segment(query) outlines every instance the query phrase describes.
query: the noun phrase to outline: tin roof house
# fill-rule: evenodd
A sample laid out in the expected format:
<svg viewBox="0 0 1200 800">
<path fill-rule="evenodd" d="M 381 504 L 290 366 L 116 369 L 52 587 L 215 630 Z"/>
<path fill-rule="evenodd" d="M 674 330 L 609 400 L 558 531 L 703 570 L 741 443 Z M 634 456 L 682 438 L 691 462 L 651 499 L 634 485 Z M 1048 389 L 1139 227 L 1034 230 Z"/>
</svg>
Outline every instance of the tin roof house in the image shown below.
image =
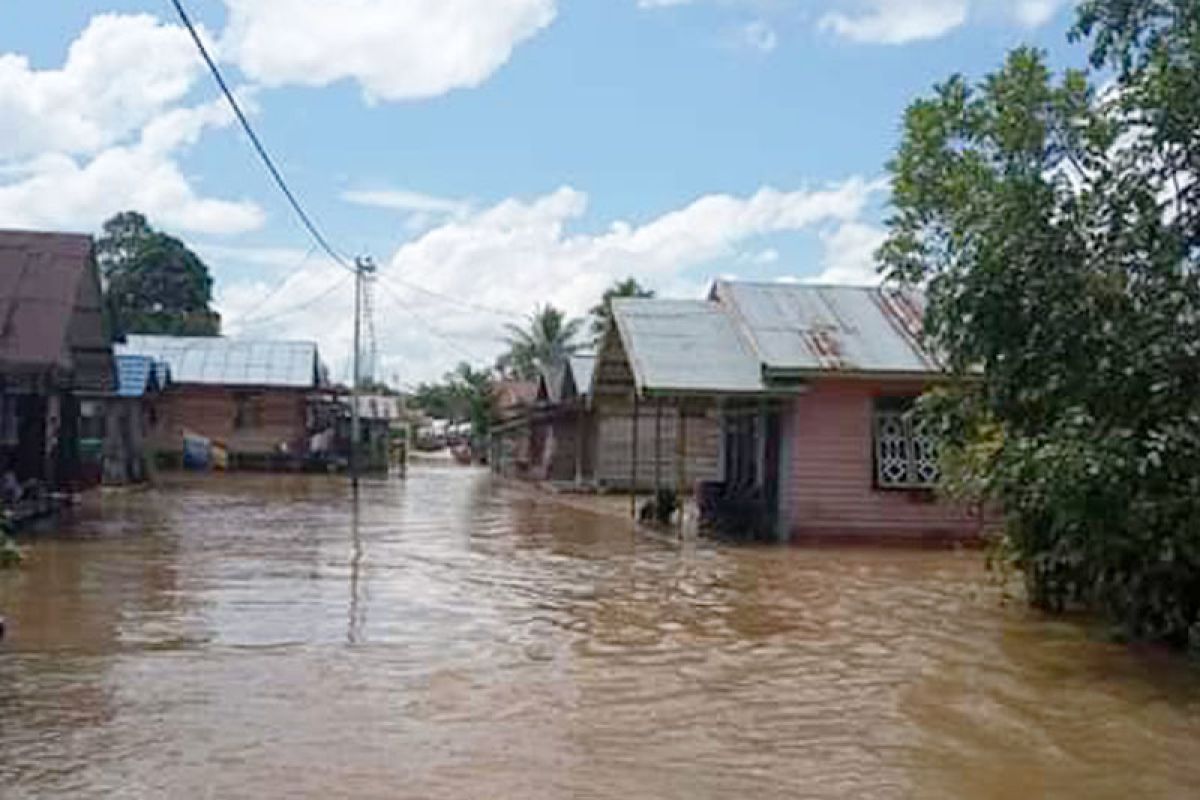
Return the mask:
<svg viewBox="0 0 1200 800">
<path fill-rule="evenodd" d="M 673 468 L 678 486 L 690 488 L 701 481 L 700 511 L 714 526 L 740 534 L 753 533 L 781 539 L 968 539 L 979 535 L 981 522 L 974 513 L 938 500 L 932 491 L 939 477 L 934 442 L 909 412 L 915 399 L 943 376 L 941 366 L 921 343 L 922 297 L 914 292 L 879 288 L 717 281 L 704 301 L 621 300 L 614 303 L 614 322 L 597 366 L 596 401 L 632 410 L 640 425 L 618 417 L 608 421 L 609 441 L 602 420 L 597 475 L 613 469 L 639 473 L 631 482 L 643 488 L 647 463 L 659 476 Z M 654 434 L 665 404 L 683 435 L 675 440 L 676 458 L 664 460 L 661 435 Z M 698 422 L 705 434 L 698 441 L 692 432 Z"/>
<path fill-rule="evenodd" d="M 115 368 L 91 237 L 84 235 L 0 230 L 0 449 L 5 471 L 12 470 L 21 481 L 34 480 L 53 485 L 77 485 L 84 480 L 80 452 L 81 404 L 88 398 L 103 398 L 115 386 Z"/>
<path fill-rule="evenodd" d="M 309 444 L 309 396 L 326 382 L 315 342 L 241 340 L 221 337 L 182 337 L 132 334 L 116 348 L 120 356 L 141 356 L 168 369 L 171 383 L 161 397 L 150 439 L 154 448 L 169 457 L 182 453 L 184 437 L 199 437 L 221 445 L 228 454 L 231 467 L 276 468 L 295 465 L 307 452 Z"/>
</svg>

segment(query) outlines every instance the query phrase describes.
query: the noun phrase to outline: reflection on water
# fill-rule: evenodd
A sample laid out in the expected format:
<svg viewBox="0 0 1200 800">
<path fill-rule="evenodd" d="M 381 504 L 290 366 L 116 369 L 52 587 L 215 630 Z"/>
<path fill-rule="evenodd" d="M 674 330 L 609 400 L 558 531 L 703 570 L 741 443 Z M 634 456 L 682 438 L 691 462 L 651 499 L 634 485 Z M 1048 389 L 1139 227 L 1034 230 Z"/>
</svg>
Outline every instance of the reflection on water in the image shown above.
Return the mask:
<svg viewBox="0 0 1200 800">
<path fill-rule="evenodd" d="M 659 541 L 634 534 L 624 521 L 562 508 L 494 484 L 485 473 L 432 468 L 400 481 L 366 483 L 357 513 L 343 482 L 325 478 L 278 477 L 179 479 L 157 491 L 112 496 L 34 544 L 29 569 L 0 576 L 0 610 L 10 618 L 10 639 L 0 646 L 0 786 L 4 797 L 738 798 L 1187 797 L 1200 785 L 1200 674 L 1179 660 L 1109 645 L 1076 626 L 1003 605 L 973 553 L 751 549 Z"/>
</svg>

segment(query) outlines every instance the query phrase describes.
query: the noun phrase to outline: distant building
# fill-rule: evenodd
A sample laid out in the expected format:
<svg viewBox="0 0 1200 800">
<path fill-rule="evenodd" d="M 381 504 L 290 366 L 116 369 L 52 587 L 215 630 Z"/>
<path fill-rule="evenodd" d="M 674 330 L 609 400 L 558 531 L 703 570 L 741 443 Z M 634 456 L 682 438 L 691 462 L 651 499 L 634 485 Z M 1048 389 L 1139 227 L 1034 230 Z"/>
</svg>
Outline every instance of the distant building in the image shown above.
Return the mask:
<svg viewBox="0 0 1200 800">
<path fill-rule="evenodd" d="M 584 484 L 592 479 L 594 472 L 594 428 L 591 405 L 591 386 L 595 357 L 591 355 L 576 355 L 557 367 L 546 371 L 539 380 L 536 402 L 532 412 L 530 477 L 562 483 Z"/>
<path fill-rule="evenodd" d="M 115 387 L 115 370 L 91 236 L 71 234 L 0 231 L 0 461 L 0 472 L 12 471 L 18 480 L 53 487 L 75 488 L 100 481 L 100 446 L 92 454 L 81 447 L 83 429 L 103 424 L 104 401 Z"/>
<path fill-rule="evenodd" d="M 511 380 L 497 381 L 493 388 L 489 462 L 494 472 L 511 477 L 531 477 L 530 469 L 533 465 L 536 446 L 532 439 L 533 413 L 537 405 L 539 385 L 537 381 Z"/>
<path fill-rule="evenodd" d="M 890 289 L 719 281 L 704 301 L 621 299 L 613 302 L 614 325 L 604 340 L 596 369 L 593 404 L 597 419 L 597 481 L 614 480 L 645 489 L 649 470 L 652 485 L 700 488 L 702 511 L 711 523 L 730 532 L 788 539 L 966 539 L 979 535 L 982 522 L 972 511 L 940 500 L 933 493 L 939 477 L 935 442 L 910 412 L 915 399 L 945 376 L 938 361 L 920 342 L 925 301 L 918 294 Z"/>
<path fill-rule="evenodd" d="M 294 467 L 307 456 L 310 444 L 309 396 L 323 385 L 323 370 L 315 343 L 229 339 L 221 337 L 186 337 L 131 335 L 117 349 L 118 354 L 142 356 L 166 365 L 172 382 L 160 398 L 150 436 L 151 446 L 169 458 L 182 457 L 185 437 L 210 441 L 228 454 L 229 467 L 254 469 Z"/>
<path fill-rule="evenodd" d="M 120 485 L 143 482 L 153 469 L 149 462 L 152 453 L 147 447 L 147 440 L 154 428 L 158 417 L 161 394 L 169 384 L 169 367 L 146 356 L 122 355 L 116 357 L 117 385 L 112 397 L 106 401 L 105 425 L 102 433 L 103 447 L 103 481 L 109 485 Z"/>
</svg>

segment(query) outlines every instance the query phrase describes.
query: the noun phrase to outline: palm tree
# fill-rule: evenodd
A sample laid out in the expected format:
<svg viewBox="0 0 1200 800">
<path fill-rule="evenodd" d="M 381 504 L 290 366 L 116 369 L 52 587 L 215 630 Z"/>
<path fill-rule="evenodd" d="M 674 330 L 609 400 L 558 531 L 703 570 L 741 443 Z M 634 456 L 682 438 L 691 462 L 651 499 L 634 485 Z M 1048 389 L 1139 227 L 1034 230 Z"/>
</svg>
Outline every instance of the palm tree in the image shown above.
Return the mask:
<svg viewBox="0 0 1200 800">
<path fill-rule="evenodd" d="M 590 310 L 591 322 L 591 331 L 595 343 L 597 347 L 611 323 L 611 303 L 614 298 L 651 298 L 655 296 L 654 291 L 644 288 L 633 276 L 612 284 L 604 293 L 601 302 Z"/>
<path fill-rule="evenodd" d="M 525 380 L 535 379 L 541 372 L 560 366 L 572 355 L 578 352 L 582 346 L 576 341 L 584 320 L 576 318 L 568 318 L 563 311 L 548 304 L 538 308 L 530 315 L 527 327 L 510 324 L 506 326 L 509 335 L 505 339 L 509 347 L 508 352 L 500 358 L 499 365 L 503 371 Z"/>
</svg>

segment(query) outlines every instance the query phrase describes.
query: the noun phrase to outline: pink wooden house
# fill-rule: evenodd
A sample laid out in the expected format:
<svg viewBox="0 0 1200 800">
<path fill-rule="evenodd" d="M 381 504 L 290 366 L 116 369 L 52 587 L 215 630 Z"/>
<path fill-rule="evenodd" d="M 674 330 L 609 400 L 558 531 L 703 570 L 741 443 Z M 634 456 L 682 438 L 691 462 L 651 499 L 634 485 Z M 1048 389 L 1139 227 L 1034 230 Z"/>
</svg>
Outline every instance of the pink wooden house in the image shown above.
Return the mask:
<svg viewBox="0 0 1200 800">
<path fill-rule="evenodd" d="M 720 419 L 721 433 L 717 473 L 700 488 L 702 511 L 712 524 L 738 536 L 752 531 L 785 540 L 938 541 L 976 539 L 981 533 L 981 521 L 972 511 L 941 500 L 934 492 L 939 476 L 934 443 L 909 412 L 915 399 L 942 376 L 938 363 L 919 342 L 924 299 L 915 293 L 877 288 L 717 281 L 706 301 L 691 301 L 693 314 L 656 317 L 654 301 L 622 300 L 613 307 L 618 350 L 629 366 L 636 401 L 661 402 L 663 398 Z M 731 324 L 698 328 L 688 320 L 718 314 Z M 677 364 L 680 353 L 689 353 L 690 365 Z M 720 353 L 720 358 L 704 359 L 704 352 Z"/>
</svg>

